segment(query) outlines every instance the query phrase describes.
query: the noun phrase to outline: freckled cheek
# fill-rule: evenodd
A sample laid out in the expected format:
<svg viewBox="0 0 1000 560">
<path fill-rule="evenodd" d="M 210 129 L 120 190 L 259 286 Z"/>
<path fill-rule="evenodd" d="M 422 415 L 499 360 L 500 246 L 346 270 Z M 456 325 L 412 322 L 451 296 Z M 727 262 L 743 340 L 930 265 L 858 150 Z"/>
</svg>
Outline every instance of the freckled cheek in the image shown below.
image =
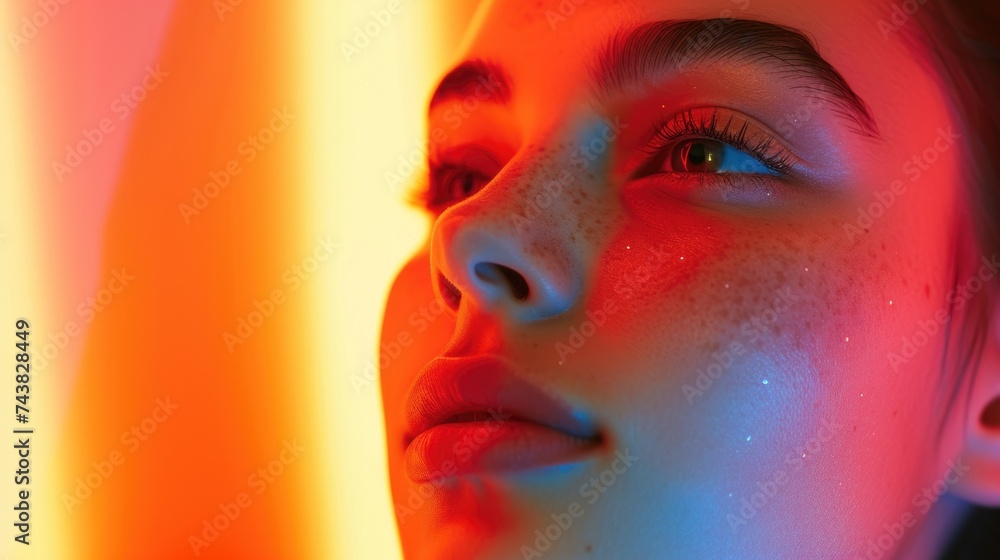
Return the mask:
<svg viewBox="0 0 1000 560">
<path fill-rule="evenodd" d="M 597 279 L 594 290 L 594 298 L 599 302 L 610 299 L 620 307 L 641 309 L 671 296 L 698 278 L 698 272 L 707 261 L 724 258 L 730 234 L 728 226 L 721 220 L 674 200 L 645 200 L 633 198 L 626 207 L 628 214 L 627 223 L 612 238 L 596 262 L 594 275 Z"/>
<path fill-rule="evenodd" d="M 924 427 L 913 419 L 893 419 L 892 412 L 924 390 L 921 383 L 892 373 L 886 355 L 912 327 L 915 317 L 900 320 L 900 298 L 888 307 L 890 274 L 882 270 L 885 258 L 839 242 L 839 224 L 811 223 L 752 227 L 731 218 L 663 201 L 628 206 L 629 218 L 605 248 L 593 271 L 597 279 L 588 308 L 597 309 L 608 299 L 617 305 L 609 327 L 601 331 L 602 350 L 616 355 L 615 369 L 623 372 L 605 400 L 635 419 L 635 441 L 668 442 L 653 449 L 695 449 L 693 442 L 726 437 L 718 462 L 700 452 L 661 460 L 689 480 L 722 476 L 723 457 L 744 456 L 749 464 L 741 488 L 750 488 L 783 468 L 801 490 L 822 473 L 860 484 L 868 471 L 890 474 L 886 465 L 901 455 L 896 441 L 903 425 Z M 825 422 L 845 426 L 834 437 L 814 442 Z M 861 454 L 852 446 L 863 434 L 872 451 Z M 689 401 L 682 388 L 686 383 L 703 392 Z M 742 344 L 742 356 L 725 356 L 733 343 Z M 712 368 L 717 376 L 699 382 L 699 374 Z M 663 427 L 689 425 L 684 433 Z M 785 290 L 786 301 L 778 302 L 778 292 Z M 841 491 L 831 499 L 849 499 Z M 900 386 L 905 383 L 921 385 L 921 389 Z"/>
</svg>

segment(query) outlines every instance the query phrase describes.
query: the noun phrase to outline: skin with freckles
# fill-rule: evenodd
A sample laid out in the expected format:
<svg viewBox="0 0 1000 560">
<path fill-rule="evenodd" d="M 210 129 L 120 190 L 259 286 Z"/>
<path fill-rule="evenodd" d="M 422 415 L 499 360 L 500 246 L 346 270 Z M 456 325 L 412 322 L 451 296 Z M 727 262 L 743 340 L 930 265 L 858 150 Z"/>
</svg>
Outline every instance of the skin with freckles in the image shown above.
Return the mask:
<svg viewBox="0 0 1000 560">
<path fill-rule="evenodd" d="M 381 348 L 399 347 L 398 356 L 384 361 L 381 373 L 394 507 L 407 559 L 602 558 L 869 558 L 874 545 L 883 558 L 933 557 L 911 544 L 935 511 L 937 500 L 914 498 L 943 479 L 951 492 L 966 473 L 952 474 L 962 451 L 964 418 L 947 405 L 955 380 L 943 324 L 932 333 L 920 329 L 942 310 L 956 326 L 978 300 L 970 292 L 962 309 L 948 309 L 954 284 L 976 275 L 981 254 L 960 248 L 971 245 L 961 169 L 962 137 L 938 79 L 898 33 L 885 37 L 877 22 L 890 16 L 888 3 L 859 0 L 840 2 L 625 0 L 575 3 L 572 13 L 558 12 L 559 2 L 487 2 L 457 63 L 488 60 L 510 86 L 505 99 L 487 99 L 482 90 L 442 96 L 429 112 L 432 226 L 424 249 L 401 269 L 386 305 Z M 487 354 L 515 364 L 519 376 L 586 414 L 600 428 L 601 444 L 576 462 L 509 473 L 481 472 L 417 483 L 407 475 L 404 403 L 420 369 L 436 357 Z M 699 41 L 688 42 L 689 56 L 624 87 L 596 87 L 596 62 L 615 36 L 659 21 L 723 19 L 719 27 L 704 26 L 703 42 L 735 30 L 734 19 L 771 24 L 799 31 L 859 99 L 872 121 L 868 129 L 808 78 L 754 57 L 697 57 Z"/>
</svg>

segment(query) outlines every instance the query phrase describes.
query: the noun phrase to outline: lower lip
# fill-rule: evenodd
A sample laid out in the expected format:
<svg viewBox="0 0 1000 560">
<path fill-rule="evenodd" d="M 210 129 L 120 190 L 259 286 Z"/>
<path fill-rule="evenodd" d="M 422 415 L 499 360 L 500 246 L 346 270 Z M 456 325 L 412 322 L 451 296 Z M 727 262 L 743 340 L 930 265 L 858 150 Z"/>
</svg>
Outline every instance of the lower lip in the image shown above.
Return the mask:
<svg viewBox="0 0 1000 560">
<path fill-rule="evenodd" d="M 534 423 L 511 420 L 499 424 L 492 422 L 467 422 L 437 425 L 419 434 L 408 446 L 405 453 L 407 475 L 416 482 L 429 482 L 448 477 L 478 474 L 498 474 L 516 472 L 579 461 L 596 448 L 597 440 L 571 436 L 567 433 Z"/>
</svg>

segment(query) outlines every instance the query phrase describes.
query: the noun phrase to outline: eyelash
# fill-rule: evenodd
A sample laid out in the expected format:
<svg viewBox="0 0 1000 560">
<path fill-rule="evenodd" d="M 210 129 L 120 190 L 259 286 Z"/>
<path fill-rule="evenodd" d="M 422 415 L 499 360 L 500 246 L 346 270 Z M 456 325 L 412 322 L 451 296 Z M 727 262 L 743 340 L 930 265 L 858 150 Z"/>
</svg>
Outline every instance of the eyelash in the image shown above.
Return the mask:
<svg viewBox="0 0 1000 560">
<path fill-rule="evenodd" d="M 454 201 L 450 199 L 447 191 L 449 174 L 452 173 L 474 175 L 488 183 L 491 178 L 492 174 L 485 173 L 474 166 L 456 163 L 447 163 L 432 155 L 419 179 L 408 194 L 407 199 L 410 204 L 436 214 L 441 212 Z"/>
<path fill-rule="evenodd" d="M 441 208 L 435 188 L 429 172 L 424 172 L 413 184 L 406 195 L 406 200 L 408 204 L 416 208 L 427 211 L 433 214 L 439 213 Z"/>
<path fill-rule="evenodd" d="M 638 175 L 655 174 L 651 170 L 659 167 L 669 154 L 670 146 L 679 140 L 694 138 L 707 138 L 725 143 L 750 155 L 770 170 L 782 175 L 788 175 L 793 169 L 793 156 L 772 137 L 763 131 L 751 133 L 751 124 L 745 121 L 741 126 L 733 127 L 733 115 L 720 118 L 720 109 L 715 108 L 708 110 L 686 110 L 667 119 L 663 117 L 654 128 L 653 137 L 642 150 L 647 154 L 647 162 L 636 171 Z M 407 197 L 410 203 L 436 214 L 450 203 L 438 182 L 441 175 L 462 166 L 435 161 L 432 157 L 428 167 Z M 741 188 L 745 190 L 756 179 L 760 179 L 759 189 L 768 189 L 767 176 L 749 173 L 724 173 L 711 174 L 686 174 L 697 178 L 699 183 L 710 181 L 727 185 L 734 189 Z M 470 173 L 478 173 L 473 169 L 464 169 Z"/>
<path fill-rule="evenodd" d="M 666 149 L 675 141 L 686 138 L 708 138 L 728 144 L 751 155 L 770 170 L 784 175 L 791 171 L 793 158 L 787 149 L 780 146 L 776 148 L 777 142 L 768 136 L 755 140 L 747 135 L 750 124 L 746 122 L 736 130 L 732 126 L 733 116 L 729 117 L 720 129 L 719 109 L 713 109 L 709 112 L 686 110 L 668 120 L 662 119 L 655 128 L 653 137 L 644 151 L 652 158 L 661 158 L 666 156 Z"/>
</svg>

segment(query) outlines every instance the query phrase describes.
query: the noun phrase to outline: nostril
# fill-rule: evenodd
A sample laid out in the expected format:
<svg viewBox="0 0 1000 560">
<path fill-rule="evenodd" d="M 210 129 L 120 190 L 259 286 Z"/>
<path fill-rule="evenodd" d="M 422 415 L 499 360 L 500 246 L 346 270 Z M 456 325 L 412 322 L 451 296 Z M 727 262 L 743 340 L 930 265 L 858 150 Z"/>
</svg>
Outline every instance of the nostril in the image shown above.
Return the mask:
<svg viewBox="0 0 1000 560">
<path fill-rule="evenodd" d="M 508 267 L 493 263 L 477 263 L 474 268 L 475 275 L 481 280 L 488 283 L 506 285 L 510 290 L 511 295 L 516 299 L 520 301 L 527 300 L 530 293 L 529 287 L 525 278 L 518 272 Z"/>
<path fill-rule="evenodd" d="M 439 286 L 441 294 L 445 304 L 454 310 L 458 310 L 461 298 L 461 293 L 444 275 L 439 273 Z"/>
<path fill-rule="evenodd" d="M 508 282 L 514 296 L 517 300 L 527 300 L 530 293 L 528 284 L 523 276 L 514 270 L 503 266 L 499 266 L 500 271 L 504 276 Z"/>
</svg>

